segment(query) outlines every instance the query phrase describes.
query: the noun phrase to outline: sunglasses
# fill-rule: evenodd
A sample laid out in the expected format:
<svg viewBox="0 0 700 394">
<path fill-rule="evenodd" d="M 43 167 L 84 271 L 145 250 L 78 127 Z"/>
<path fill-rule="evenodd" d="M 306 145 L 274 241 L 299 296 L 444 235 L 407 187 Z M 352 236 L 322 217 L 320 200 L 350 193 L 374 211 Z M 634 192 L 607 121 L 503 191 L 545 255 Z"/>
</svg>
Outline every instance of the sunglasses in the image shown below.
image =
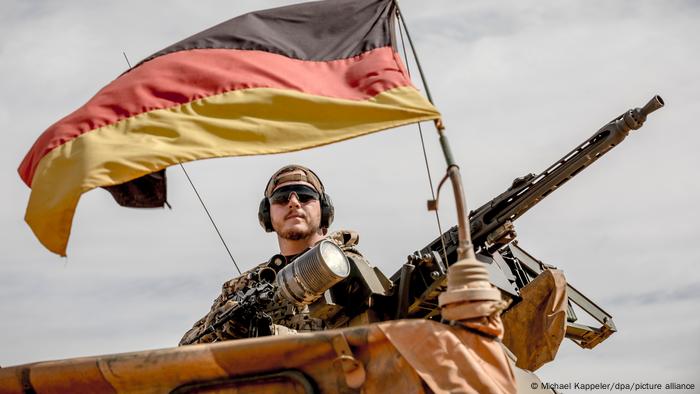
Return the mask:
<svg viewBox="0 0 700 394">
<path fill-rule="evenodd" d="M 292 185 L 284 186 L 275 190 L 269 198 L 270 203 L 275 204 L 285 204 L 289 202 L 292 193 L 296 194 L 298 201 L 303 204 L 320 199 L 320 194 L 312 188 L 308 186 L 300 184 L 294 184 Z"/>
</svg>

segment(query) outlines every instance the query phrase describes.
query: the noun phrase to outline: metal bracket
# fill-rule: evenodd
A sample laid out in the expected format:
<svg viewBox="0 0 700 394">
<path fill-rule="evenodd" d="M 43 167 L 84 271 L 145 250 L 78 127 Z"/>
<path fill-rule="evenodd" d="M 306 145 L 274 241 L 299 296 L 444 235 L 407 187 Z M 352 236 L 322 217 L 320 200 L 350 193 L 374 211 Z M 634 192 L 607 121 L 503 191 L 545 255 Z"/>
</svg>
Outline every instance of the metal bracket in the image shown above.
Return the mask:
<svg viewBox="0 0 700 394">
<path fill-rule="evenodd" d="M 338 357 L 333 360 L 333 364 L 338 366 L 342 371 L 345 377 L 345 381 L 348 387 L 354 389 L 360 388 L 366 380 L 366 371 L 363 364 L 353 356 L 349 346 L 345 337 L 343 334 L 337 334 L 332 339 L 332 346 Z"/>
<path fill-rule="evenodd" d="M 517 236 L 513 223 L 509 219 L 502 224 L 487 236 L 486 242 L 487 250 L 491 253 L 497 252 L 497 250 L 513 241 Z"/>
</svg>

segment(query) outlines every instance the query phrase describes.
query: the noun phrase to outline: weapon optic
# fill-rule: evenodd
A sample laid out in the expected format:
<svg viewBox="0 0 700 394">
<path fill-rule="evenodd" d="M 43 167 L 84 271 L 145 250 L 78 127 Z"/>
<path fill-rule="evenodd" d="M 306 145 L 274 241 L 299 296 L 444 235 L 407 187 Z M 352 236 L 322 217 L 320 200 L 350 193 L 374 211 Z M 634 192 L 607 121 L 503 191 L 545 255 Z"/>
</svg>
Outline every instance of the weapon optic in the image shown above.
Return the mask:
<svg viewBox="0 0 700 394">
<path fill-rule="evenodd" d="M 518 256 L 523 256 L 522 250 L 516 247 L 515 253 L 509 245 L 517 236 L 513 222 L 527 211 L 625 139 L 629 132 L 640 128 L 648 115 L 664 105 L 663 99 L 657 95 L 642 107 L 629 110 L 611 120 L 594 134 L 538 175 L 528 174 L 515 180 L 506 191 L 470 213 L 469 217 L 472 239 L 479 260 L 485 262 L 493 284 L 517 301 L 519 290 L 544 269 L 545 265 L 532 258 L 538 265 L 518 260 Z M 422 249 L 410 256 L 402 268 L 391 277 L 395 290 L 392 306 L 396 312 L 396 318 L 439 318 L 438 295 L 446 288 L 446 272 L 448 267 L 458 261 L 458 229 L 456 225 Z M 569 299 L 604 325 L 600 329 L 574 324 L 576 318 L 570 303 L 567 335 L 583 347 L 592 347 L 615 331 L 612 317 L 569 285 Z"/>
</svg>

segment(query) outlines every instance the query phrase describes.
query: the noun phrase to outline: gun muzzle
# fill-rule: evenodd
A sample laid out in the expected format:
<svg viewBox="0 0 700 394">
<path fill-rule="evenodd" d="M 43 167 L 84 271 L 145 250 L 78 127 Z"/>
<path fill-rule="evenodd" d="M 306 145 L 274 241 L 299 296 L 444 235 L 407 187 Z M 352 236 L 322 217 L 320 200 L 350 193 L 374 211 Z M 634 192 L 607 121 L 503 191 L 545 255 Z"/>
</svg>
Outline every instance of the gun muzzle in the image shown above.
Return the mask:
<svg viewBox="0 0 700 394">
<path fill-rule="evenodd" d="M 258 280 L 258 281 L 262 282 L 264 281 L 270 283 L 274 283 L 277 274 L 275 270 L 271 268 L 267 267 L 263 267 L 257 272 Z"/>
<path fill-rule="evenodd" d="M 641 108 L 639 110 L 640 113 L 645 117 L 651 113 L 659 109 L 665 105 L 663 104 L 665 104 L 663 100 L 659 95 L 655 95 L 651 100 Z"/>
<path fill-rule="evenodd" d="M 277 275 L 276 279 L 279 295 L 291 302 L 301 305 L 308 305 L 317 299 L 327 290 L 345 278 L 350 274 L 350 264 L 346 256 L 338 246 L 330 241 L 324 240 L 300 256 L 290 264 L 284 267 Z"/>
<path fill-rule="evenodd" d="M 620 131 L 626 134 L 621 138 L 624 138 L 630 130 L 636 130 L 642 127 L 647 117 L 647 115 L 655 111 L 664 106 L 664 100 L 658 95 L 656 95 L 641 108 L 636 108 L 628 111 L 613 121 Z"/>
</svg>

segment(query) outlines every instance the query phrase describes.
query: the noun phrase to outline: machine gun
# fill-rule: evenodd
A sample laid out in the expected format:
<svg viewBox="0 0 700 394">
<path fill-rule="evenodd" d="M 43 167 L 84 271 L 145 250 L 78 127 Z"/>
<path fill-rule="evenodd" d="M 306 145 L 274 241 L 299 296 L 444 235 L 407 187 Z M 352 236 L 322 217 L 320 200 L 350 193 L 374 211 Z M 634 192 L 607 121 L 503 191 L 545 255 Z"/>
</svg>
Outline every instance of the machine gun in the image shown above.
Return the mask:
<svg viewBox="0 0 700 394">
<path fill-rule="evenodd" d="M 274 284 L 276 272 L 269 267 L 263 267 L 250 274 L 251 278 L 250 285 L 234 294 L 227 300 L 225 309 L 201 332 L 197 335 L 182 341 L 179 345 L 187 345 L 195 343 L 201 338 L 214 333 L 226 322 L 231 322 L 236 333 L 236 337 L 242 338 L 272 335 L 272 317 L 267 313 L 266 309 L 275 299 L 277 288 Z"/>
<path fill-rule="evenodd" d="M 283 255 L 275 255 L 265 264 L 247 274 L 245 287 L 233 294 L 221 305 L 221 309 L 210 324 L 199 332 L 181 341 L 179 345 L 187 345 L 195 343 L 206 336 L 217 332 L 228 321 L 227 335 L 234 338 L 247 338 L 272 335 L 279 320 L 286 317 L 284 312 L 280 313 L 280 306 L 293 305 L 300 309 L 316 301 L 329 289 L 349 276 L 351 269 L 350 263 L 339 247 L 331 241 L 323 240 L 288 264 Z"/>
<path fill-rule="evenodd" d="M 528 283 L 547 267 L 517 246 L 517 242 L 511 245 L 517 236 L 512 223 L 539 202 L 624 140 L 631 130 L 639 130 L 650 113 L 662 107 L 664 103 L 660 96 L 654 96 L 646 105 L 625 112 L 612 120 L 575 148 L 538 175 L 528 174 L 515 180 L 506 191 L 470 213 L 469 217 L 472 239 L 478 259 L 486 263 L 492 282 L 504 292 L 517 301 L 519 289 Z M 397 290 L 395 294 L 396 318 L 439 318 L 438 296 L 446 287 L 447 268 L 457 261 L 458 229 L 456 225 L 422 249 L 409 256 L 408 261 L 390 278 Z M 567 336 L 583 347 L 593 347 L 615 331 L 612 317 L 572 287 L 568 286 L 569 302 Z M 575 324 L 576 316 L 571 306 L 572 301 L 602 324 L 600 328 L 589 327 Z"/>
</svg>

